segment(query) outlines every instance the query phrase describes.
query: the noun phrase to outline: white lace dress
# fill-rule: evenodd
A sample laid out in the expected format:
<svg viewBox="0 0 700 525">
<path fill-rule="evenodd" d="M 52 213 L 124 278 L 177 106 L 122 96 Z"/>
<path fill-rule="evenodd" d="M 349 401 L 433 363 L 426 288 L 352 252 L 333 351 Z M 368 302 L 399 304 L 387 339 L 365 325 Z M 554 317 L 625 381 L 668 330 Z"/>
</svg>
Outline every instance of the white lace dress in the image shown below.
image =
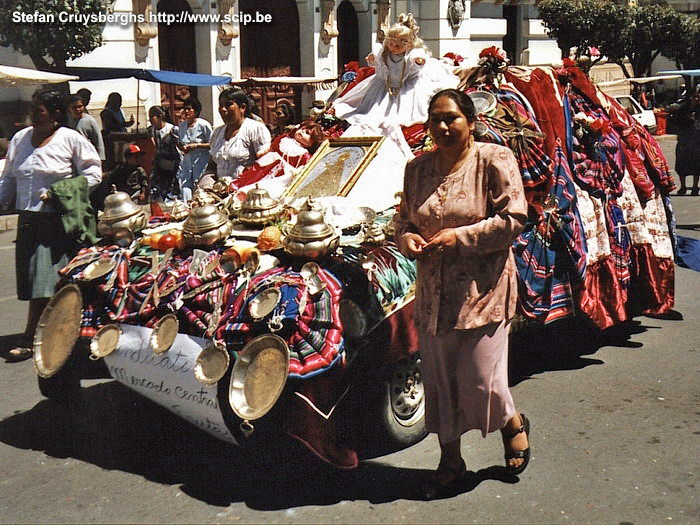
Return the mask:
<svg viewBox="0 0 700 525">
<path fill-rule="evenodd" d="M 336 116 L 347 120 L 353 124 L 366 124 L 383 127 L 387 124 L 408 126 L 420 122 L 426 122 L 429 99 L 437 91 L 448 88 L 455 88 L 459 81 L 446 64 L 436 59 L 428 57 L 423 49 L 415 48 L 402 55 L 387 54 L 386 61 L 382 56 L 382 44 L 376 44 L 373 53 L 375 60 L 375 74 L 362 81 L 346 94 L 335 102 L 334 107 Z M 424 59 L 424 64 L 416 63 L 416 59 Z M 395 94 L 390 94 L 389 85 Z"/>
</svg>

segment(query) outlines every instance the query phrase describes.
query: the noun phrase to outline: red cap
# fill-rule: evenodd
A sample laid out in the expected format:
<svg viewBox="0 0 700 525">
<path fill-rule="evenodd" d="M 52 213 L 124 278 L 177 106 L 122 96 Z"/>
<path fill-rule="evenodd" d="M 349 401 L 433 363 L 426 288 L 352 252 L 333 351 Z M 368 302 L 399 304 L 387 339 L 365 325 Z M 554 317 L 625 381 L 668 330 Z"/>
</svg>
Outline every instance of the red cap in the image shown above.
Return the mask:
<svg viewBox="0 0 700 525">
<path fill-rule="evenodd" d="M 141 149 L 138 145 L 134 144 L 128 144 L 125 154 L 132 154 L 141 153 L 142 151 Z"/>
</svg>

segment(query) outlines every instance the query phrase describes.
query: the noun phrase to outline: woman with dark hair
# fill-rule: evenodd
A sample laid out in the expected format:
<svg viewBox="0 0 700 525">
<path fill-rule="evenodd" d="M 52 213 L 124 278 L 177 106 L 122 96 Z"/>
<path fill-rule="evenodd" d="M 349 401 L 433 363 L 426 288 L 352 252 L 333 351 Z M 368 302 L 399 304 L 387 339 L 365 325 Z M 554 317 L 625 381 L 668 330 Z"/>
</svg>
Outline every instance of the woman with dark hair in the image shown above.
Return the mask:
<svg viewBox="0 0 700 525">
<path fill-rule="evenodd" d="M 251 118 L 249 98 L 243 91 L 230 88 L 221 92 L 219 96 L 219 112 L 224 122 L 222 126 L 217 127 L 214 131 L 211 138 L 211 160 L 207 169 L 208 177 L 202 181 L 201 187 L 210 187 L 216 179 L 223 177 L 237 178 L 244 169 L 252 164 L 269 150 L 271 139 L 269 131 L 265 125 Z"/>
<path fill-rule="evenodd" d="M 168 108 L 161 106 L 152 106 L 148 112 L 150 124 L 149 133 L 155 149 L 150 185 L 151 196 L 157 201 L 163 201 L 170 193 L 171 197 L 174 190 L 177 194 L 176 174 L 179 166 L 181 155 L 177 147 L 179 140 L 176 127 L 171 123 Z"/>
<path fill-rule="evenodd" d="M 419 333 L 426 401 L 426 421 L 428 430 L 438 434 L 441 456 L 438 468 L 427 477 L 421 488 L 424 498 L 434 498 L 454 489 L 465 478 L 466 466 L 461 456 L 460 437 L 467 430 L 479 429 L 483 436 L 500 428 L 505 448 L 506 470 L 515 475 L 521 473 L 530 461 L 529 420 L 516 411 L 508 386 L 508 325 L 515 313 L 517 294 L 517 274 L 511 247 L 514 240 L 523 229 L 527 218 L 527 205 L 516 158 L 508 147 L 474 142 L 475 110 L 470 98 L 458 90 L 448 89 L 436 93 L 429 102 L 427 127 L 438 149 L 415 159 L 406 166 L 403 195 L 394 238 L 403 254 L 418 260 L 415 315 Z"/>
<path fill-rule="evenodd" d="M 182 111 L 183 119 L 180 123 L 178 129 L 180 148 L 183 154 L 177 174 L 182 199 L 186 201 L 191 200 L 194 189 L 207 166 L 210 159 L 210 140 L 212 136 L 212 127 L 209 122 L 199 117 L 202 107 L 200 102 L 193 96 L 184 101 Z"/>
<path fill-rule="evenodd" d="M 101 111 L 100 116 L 101 117 L 103 130 L 106 136 L 114 132 L 126 132 L 128 127 L 132 126 L 134 123 L 134 118 L 131 114 L 129 121 L 125 120 L 124 115 L 121 108 L 122 104 L 122 98 L 120 94 L 116 92 L 113 92 L 108 95 L 108 99 L 104 109 Z"/>
<path fill-rule="evenodd" d="M 277 102 L 275 112 L 275 126 L 273 132 L 275 136 L 285 133 L 294 127 L 294 123 L 296 119 L 294 108 L 290 102 L 286 99 L 279 99 Z"/>
<path fill-rule="evenodd" d="M 66 126 L 66 112 L 65 95 L 56 89 L 38 90 L 32 98 L 31 113 L 32 125 L 16 133 L 10 142 L 5 168 L 0 179 L 0 206 L 19 209 L 16 250 L 17 295 L 20 300 L 29 301 L 28 319 L 24 333 L 16 348 L 10 350 L 8 361 L 17 361 L 31 357 L 34 333 L 43 308 L 54 293 L 59 271 L 79 248 L 73 238 L 67 235 L 56 202 L 49 196 L 55 193 L 55 184 L 77 176 L 84 176 L 83 187 L 87 200 L 87 189 L 98 184 L 102 176 L 100 159 L 94 147 L 80 134 Z"/>
</svg>

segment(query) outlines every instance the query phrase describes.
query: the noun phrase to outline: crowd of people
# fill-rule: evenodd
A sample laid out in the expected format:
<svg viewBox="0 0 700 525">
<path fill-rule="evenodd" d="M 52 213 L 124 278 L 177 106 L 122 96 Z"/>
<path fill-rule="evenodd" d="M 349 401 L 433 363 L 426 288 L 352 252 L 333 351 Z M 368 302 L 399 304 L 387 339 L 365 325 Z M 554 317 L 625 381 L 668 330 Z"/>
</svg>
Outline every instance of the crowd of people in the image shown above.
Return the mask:
<svg viewBox="0 0 700 525">
<path fill-rule="evenodd" d="M 125 118 L 122 108 L 122 96 L 112 92 L 100 114 L 101 127 L 89 111 L 91 92 L 85 88 L 67 96 L 58 89 L 38 89 L 31 99 L 31 125 L 16 133 L 9 142 L 5 167 L 0 182 L 0 207 L 19 210 L 16 262 L 18 298 L 30 301 L 28 320 L 22 336 L 8 354 L 8 361 L 19 361 L 31 357 L 33 337 L 41 312 L 54 292 L 59 269 L 64 266 L 84 241 L 64 229 L 66 196 L 81 199 L 96 214 L 103 209 L 105 197 L 114 189 L 128 193 L 134 202 L 144 204 L 153 201 L 191 200 L 196 187 L 210 188 L 216 180 L 224 177 L 234 182 L 238 179 L 255 182 L 263 178 L 291 174 L 291 170 L 306 162 L 324 137 L 318 125 L 311 121 L 295 125 L 293 107 L 286 99 L 279 104 L 274 125 L 275 141 L 267 126 L 252 113 L 253 102 L 243 91 L 232 88 L 224 90 L 219 96 L 219 112 L 225 124 L 214 129 L 208 121 L 200 117 L 201 103 L 192 96 L 183 101 L 182 120 L 175 124 L 166 106 L 153 106 L 148 110 L 149 124 L 148 132 L 155 151 L 150 174 L 144 170 L 144 152 L 138 144 L 128 141 L 114 157 L 110 170 L 105 170 L 112 133 L 125 133 L 134 123 L 134 117 Z"/>
</svg>

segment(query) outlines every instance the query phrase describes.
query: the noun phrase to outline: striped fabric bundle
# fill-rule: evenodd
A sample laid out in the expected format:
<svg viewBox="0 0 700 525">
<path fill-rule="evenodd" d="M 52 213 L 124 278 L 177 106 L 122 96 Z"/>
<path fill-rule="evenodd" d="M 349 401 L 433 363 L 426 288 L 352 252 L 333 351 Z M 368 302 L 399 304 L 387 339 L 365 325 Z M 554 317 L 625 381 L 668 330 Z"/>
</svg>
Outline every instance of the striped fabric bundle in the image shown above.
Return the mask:
<svg viewBox="0 0 700 525">
<path fill-rule="evenodd" d="M 627 287 L 630 280 L 631 248 L 631 240 L 622 210 L 615 198 L 608 198 L 605 204 L 606 225 L 610 239 L 611 256 L 614 266 L 617 278 L 623 287 Z"/>
<path fill-rule="evenodd" d="M 551 160 L 544 150 L 544 136 L 521 94 L 512 85 L 504 84 L 499 87 L 485 85 L 478 89 L 488 91 L 496 97 L 497 104 L 494 109 L 478 116 L 479 141 L 493 143 L 509 147 L 514 153 L 518 162 L 529 203 L 538 200 L 537 194 L 541 197 L 545 194 L 552 175 L 553 168 Z"/>
<path fill-rule="evenodd" d="M 536 222 L 529 222 L 514 244 L 514 253 L 519 275 L 520 293 L 519 297 L 522 310 L 526 316 L 548 323 L 574 314 L 576 309 L 572 286 L 572 280 L 579 286 L 583 283 L 586 267 L 586 253 L 585 236 L 582 223 L 577 209 L 575 188 L 563 150 L 560 145 L 556 148 L 554 183 L 543 206 L 543 213 Z"/>
<path fill-rule="evenodd" d="M 283 338 L 289 344 L 290 358 L 290 377 L 302 379 L 312 377 L 344 362 L 344 344 L 339 313 L 339 303 L 342 293 L 342 284 L 329 270 L 321 270 L 318 275 L 325 285 L 324 290 L 313 296 L 308 294 L 304 280 L 299 273 L 290 267 L 277 267 L 257 275 L 246 289 L 237 290 L 235 299 L 227 309 L 216 333 L 218 337 L 226 342 L 229 350 L 240 351 L 247 342 L 258 335 L 273 332 Z M 253 319 L 248 308 L 251 302 L 262 292 L 271 287 L 279 288 L 281 297 L 276 309 L 263 319 Z M 307 303 L 300 313 L 299 308 L 303 302 Z"/>
</svg>

